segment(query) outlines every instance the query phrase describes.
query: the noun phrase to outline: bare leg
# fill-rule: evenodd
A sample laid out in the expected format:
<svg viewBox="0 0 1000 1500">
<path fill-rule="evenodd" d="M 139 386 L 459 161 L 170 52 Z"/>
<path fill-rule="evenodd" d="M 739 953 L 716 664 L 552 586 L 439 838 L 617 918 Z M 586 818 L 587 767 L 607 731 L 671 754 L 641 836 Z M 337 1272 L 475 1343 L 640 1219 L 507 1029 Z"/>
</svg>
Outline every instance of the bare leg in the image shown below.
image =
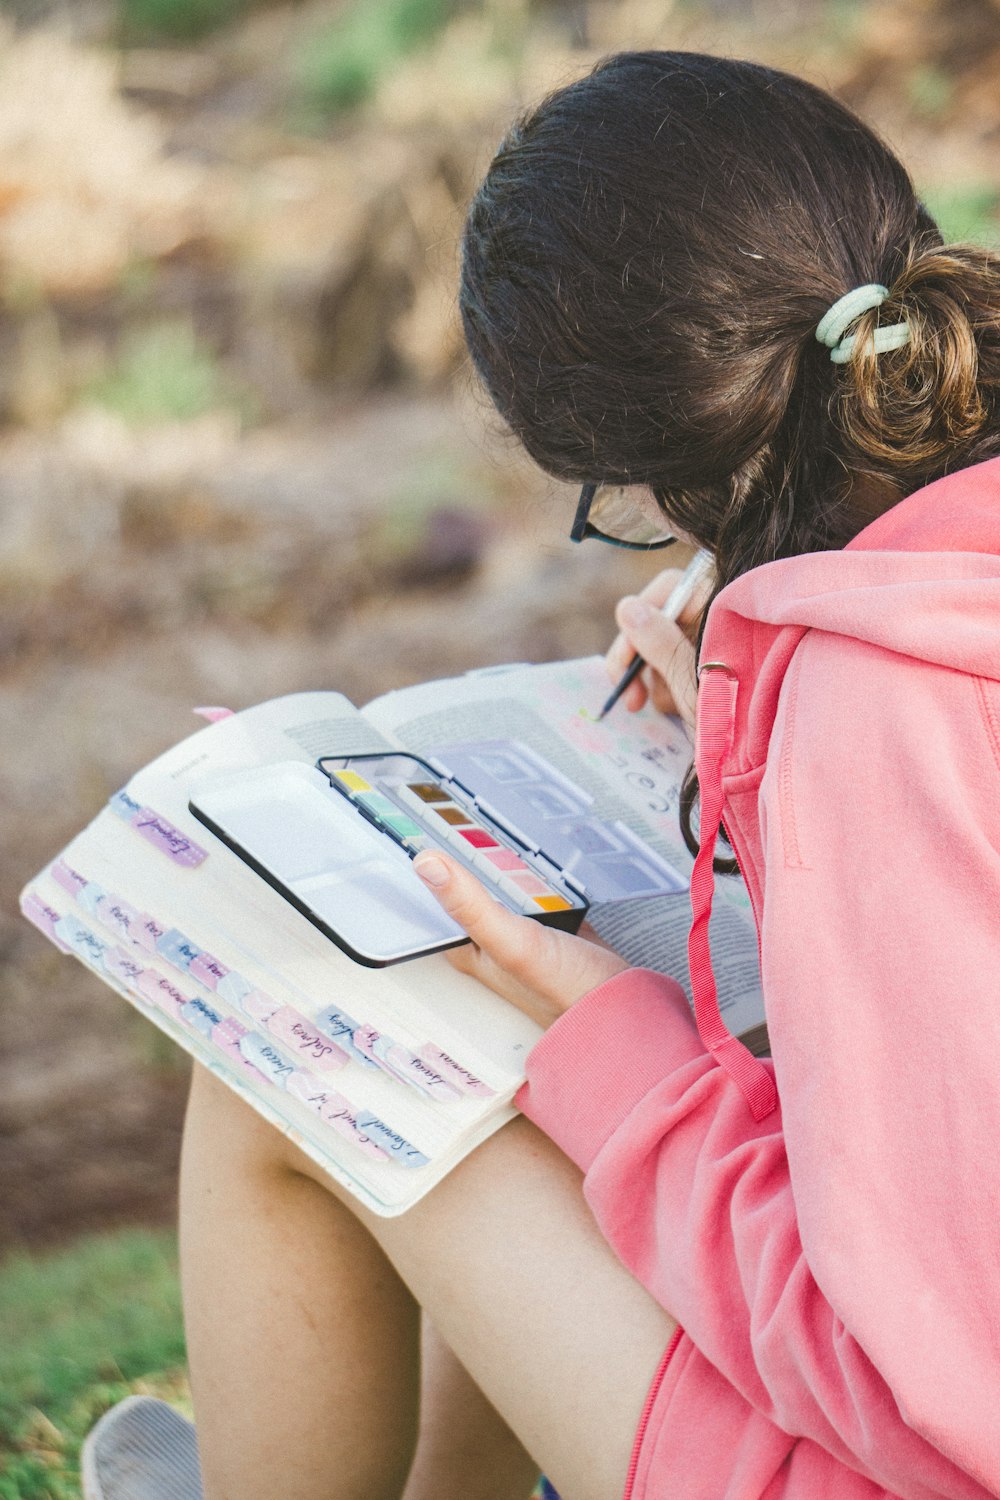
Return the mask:
<svg viewBox="0 0 1000 1500">
<path fill-rule="evenodd" d="M 197 1067 L 182 1158 L 181 1207 L 181 1262 L 188 1349 L 206 1495 L 218 1500 L 282 1499 L 287 1500 L 399 1500 L 413 1455 L 418 1416 L 419 1309 L 392 1267 L 363 1227 L 313 1181 L 284 1167 L 273 1147 L 282 1138 L 269 1124 Z M 214 1091 L 228 1094 L 233 1109 L 207 1118 L 198 1102 Z"/>
<path fill-rule="evenodd" d="M 425 1314 L 423 1324 L 420 1429 L 416 1455 L 402 1500 L 527 1500 L 539 1473 L 537 1465 L 469 1376 Z"/>
<path fill-rule="evenodd" d="M 186 1319 L 206 1495 L 221 1497 L 381 1497 L 410 1500 L 527 1500 L 538 1469 L 417 1307 L 375 1241 L 322 1187 L 288 1168 L 284 1138 L 225 1090 L 225 1098 L 237 1111 L 222 1140 L 201 1128 L 202 1112 L 193 1103 L 183 1156 L 181 1233 Z M 417 1441 L 418 1357 L 424 1368 Z"/>
<path fill-rule="evenodd" d="M 328 1178 L 210 1074 L 195 1069 L 183 1171 L 182 1253 L 194 1393 L 210 1500 L 255 1500 L 279 1493 L 291 1500 L 398 1500 L 413 1449 L 416 1414 L 416 1317 L 402 1283 L 426 1311 L 481 1391 L 568 1500 L 608 1500 L 622 1491 L 634 1431 L 650 1379 L 674 1328 L 672 1321 L 618 1263 L 594 1226 L 574 1166 L 525 1119 L 513 1122 L 479 1148 L 422 1202 L 398 1219 L 380 1219 L 335 1197 Z M 383 1248 L 387 1260 L 366 1240 L 364 1230 Z"/>
</svg>

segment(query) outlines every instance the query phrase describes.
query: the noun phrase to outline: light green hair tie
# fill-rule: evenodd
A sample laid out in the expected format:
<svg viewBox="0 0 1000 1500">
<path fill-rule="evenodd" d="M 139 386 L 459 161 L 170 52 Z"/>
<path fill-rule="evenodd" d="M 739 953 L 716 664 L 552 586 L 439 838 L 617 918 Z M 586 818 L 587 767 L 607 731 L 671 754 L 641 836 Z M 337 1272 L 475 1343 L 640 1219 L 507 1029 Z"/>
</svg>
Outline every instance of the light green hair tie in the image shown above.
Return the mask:
<svg viewBox="0 0 1000 1500">
<path fill-rule="evenodd" d="M 889 295 L 889 289 L 880 284 L 867 284 L 853 289 L 837 300 L 828 310 L 817 326 L 816 339 L 829 348 L 831 361 L 838 364 L 846 363 L 851 357 L 856 341 L 856 335 L 846 335 L 846 329 L 865 312 L 880 305 Z M 903 321 L 895 324 L 877 328 L 871 334 L 867 347 L 878 353 L 903 347 L 910 340 L 911 332 L 908 322 Z"/>
</svg>

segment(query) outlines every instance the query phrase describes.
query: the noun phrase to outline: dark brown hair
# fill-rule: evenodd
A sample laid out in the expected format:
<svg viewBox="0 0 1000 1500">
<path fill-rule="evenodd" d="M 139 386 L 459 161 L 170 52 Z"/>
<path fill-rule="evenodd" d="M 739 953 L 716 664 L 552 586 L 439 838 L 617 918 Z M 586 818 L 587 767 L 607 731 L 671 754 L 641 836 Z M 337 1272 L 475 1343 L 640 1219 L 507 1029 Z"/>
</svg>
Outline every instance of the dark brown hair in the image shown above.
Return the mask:
<svg viewBox="0 0 1000 1500">
<path fill-rule="evenodd" d="M 470 355 L 495 405 L 537 463 L 558 478 L 651 484 L 670 520 L 714 554 L 718 589 L 751 567 L 794 553 L 841 547 L 879 513 L 916 488 L 946 472 L 1000 453 L 1000 263 L 973 246 L 945 246 L 902 165 L 876 135 L 830 95 L 797 78 L 759 65 L 690 53 L 621 53 L 543 101 L 508 132 L 470 208 L 464 239 L 460 305 Z M 838 366 L 814 336 L 819 319 L 844 292 L 872 281 L 889 287 L 888 299 L 858 320 L 854 357 Z M 910 343 L 877 355 L 870 349 L 870 330 L 906 319 Z"/>
</svg>

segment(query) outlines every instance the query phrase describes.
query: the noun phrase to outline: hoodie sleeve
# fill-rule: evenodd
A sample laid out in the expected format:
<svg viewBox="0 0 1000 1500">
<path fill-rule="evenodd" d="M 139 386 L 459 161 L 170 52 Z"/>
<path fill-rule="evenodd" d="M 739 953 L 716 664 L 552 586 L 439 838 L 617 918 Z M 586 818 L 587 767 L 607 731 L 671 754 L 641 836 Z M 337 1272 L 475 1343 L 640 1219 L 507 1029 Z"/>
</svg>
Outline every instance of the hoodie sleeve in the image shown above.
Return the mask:
<svg viewBox="0 0 1000 1500">
<path fill-rule="evenodd" d="M 756 1124 L 737 1088 L 703 1050 L 673 982 L 639 971 L 617 977 L 563 1016 L 533 1050 L 519 1104 L 584 1169 L 586 1197 L 615 1252 L 749 1404 L 789 1435 L 810 1438 L 849 1467 L 909 1500 L 1000 1494 L 1000 1084 L 1000 748 L 997 688 L 970 677 L 816 632 L 806 638 L 797 694 L 783 696 L 761 792 L 765 871 L 761 966 L 781 1109 Z"/>
</svg>

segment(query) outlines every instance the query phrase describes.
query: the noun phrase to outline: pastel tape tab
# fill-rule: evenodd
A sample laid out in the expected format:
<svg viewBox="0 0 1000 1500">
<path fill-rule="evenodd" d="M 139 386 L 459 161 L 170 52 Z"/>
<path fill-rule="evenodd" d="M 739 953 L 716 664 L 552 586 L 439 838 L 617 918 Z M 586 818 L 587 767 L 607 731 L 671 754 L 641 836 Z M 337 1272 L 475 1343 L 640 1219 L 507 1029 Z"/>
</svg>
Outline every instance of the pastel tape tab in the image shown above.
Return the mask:
<svg viewBox="0 0 1000 1500">
<path fill-rule="evenodd" d="M 380 1040 L 385 1041 L 381 1033 L 368 1023 L 357 1027 L 354 1032 L 353 1039 L 356 1046 L 369 1061 L 391 1076 L 395 1076 L 394 1071 L 376 1049 Z"/>
<path fill-rule="evenodd" d="M 234 970 L 229 970 L 224 977 L 216 986 L 216 992 L 221 999 L 233 1004 L 240 1004 L 242 1000 L 253 988 L 250 982 Z"/>
<path fill-rule="evenodd" d="M 130 823 L 142 810 L 142 804 L 128 794 L 127 790 L 123 789 L 112 796 L 109 801 L 110 808 L 125 821 Z"/>
<path fill-rule="evenodd" d="M 104 956 L 104 967 L 109 974 L 130 989 L 137 988 L 138 981 L 144 969 L 141 959 L 119 947 L 112 947 Z"/>
<path fill-rule="evenodd" d="M 189 970 L 192 963 L 200 954 L 201 950 L 176 928 L 172 928 L 162 935 L 156 945 L 157 952 L 174 966 L 185 971 Z"/>
<path fill-rule="evenodd" d="M 142 912 L 139 916 L 138 921 L 131 935 L 136 942 L 145 950 L 153 955 L 157 952 L 157 944 L 167 930 L 166 925 L 147 912 Z"/>
<path fill-rule="evenodd" d="M 417 1168 L 428 1164 L 429 1158 L 377 1116 L 366 1111 L 357 1114 L 357 1127 L 383 1149 L 395 1161 L 408 1168 Z"/>
<path fill-rule="evenodd" d="M 57 934 L 57 925 L 62 915 L 49 906 L 33 891 L 29 891 L 22 897 L 20 908 L 24 916 L 58 947 L 65 952 L 71 951 L 68 944 Z"/>
<path fill-rule="evenodd" d="M 50 873 L 56 882 L 75 899 L 87 883 L 86 877 L 72 869 L 64 860 L 59 859 L 51 867 Z"/>
<path fill-rule="evenodd" d="M 369 1026 L 365 1026 L 355 1033 L 355 1041 L 380 1068 L 395 1080 L 420 1092 L 433 1096 L 433 1092 L 405 1064 L 412 1054 L 391 1038 Z M 441 1097 L 456 1096 L 448 1085 L 443 1085 L 448 1093 Z"/>
<path fill-rule="evenodd" d="M 74 916 L 68 914 L 59 918 L 55 926 L 56 935 L 68 948 L 92 967 L 102 969 L 104 956 L 110 945 L 96 936 L 87 926 Z"/>
<path fill-rule="evenodd" d="M 378 1053 L 401 1080 L 440 1102 L 449 1103 L 461 1098 L 461 1092 L 429 1064 L 401 1045 L 382 1038 L 378 1046 Z"/>
<path fill-rule="evenodd" d="M 247 1028 L 235 1019 L 227 1017 L 221 1020 L 212 1030 L 211 1037 L 216 1046 L 228 1054 L 241 1058 L 240 1043 L 241 1038 L 247 1034 Z"/>
<path fill-rule="evenodd" d="M 183 994 L 168 980 L 151 969 L 145 969 L 137 980 L 137 990 L 155 1006 L 163 1011 L 173 1019 L 179 1021 L 184 1006 L 188 1004 L 190 997 Z"/>
<path fill-rule="evenodd" d="M 261 990 L 253 989 L 243 995 L 241 999 L 237 1002 L 246 1014 L 259 1023 L 268 1027 L 273 1016 L 282 1008 L 281 1003 Z"/>
<path fill-rule="evenodd" d="M 428 1063 L 450 1081 L 463 1093 L 482 1098 L 493 1098 L 496 1092 L 456 1060 L 432 1043 L 427 1043 L 420 1048 L 417 1056 Z"/>
<path fill-rule="evenodd" d="M 140 915 L 137 909 L 115 894 L 107 894 L 97 903 L 97 915 L 104 926 L 121 937 L 130 939 L 139 923 Z"/>
<path fill-rule="evenodd" d="M 294 1064 L 282 1054 L 275 1044 L 253 1032 L 247 1032 L 240 1040 L 239 1045 L 242 1056 L 267 1078 L 281 1087 L 285 1087 L 288 1079 L 295 1071 Z"/>
<path fill-rule="evenodd" d="M 302 1071 L 297 1071 L 288 1080 L 288 1092 L 298 1098 L 314 1110 L 341 1135 L 352 1143 L 367 1156 L 383 1161 L 390 1159 L 388 1153 L 379 1146 L 359 1129 L 357 1115 L 347 1099 L 337 1091 L 325 1088 L 319 1081 Z"/>
<path fill-rule="evenodd" d="M 199 997 L 193 997 L 181 1008 L 181 1018 L 188 1025 L 201 1032 L 211 1038 L 214 1029 L 222 1020 L 222 1015 Z"/>
<path fill-rule="evenodd" d="M 325 1033 L 330 1036 L 355 1060 L 370 1068 L 379 1066 L 355 1044 L 354 1034 L 362 1024 L 337 1007 L 329 1007 L 316 1017 L 315 1024 Z"/>
<path fill-rule="evenodd" d="M 350 1060 L 347 1052 L 292 1007 L 284 1006 L 273 1013 L 267 1023 L 269 1031 L 286 1044 L 295 1056 L 301 1056 L 313 1067 L 322 1072 L 334 1071 L 344 1067 Z"/>
<path fill-rule="evenodd" d="M 92 916 L 97 916 L 99 912 L 99 905 L 108 894 L 97 882 L 87 881 L 78 892 L 76 897 L 78 904 Z"/>
<path fill-rule="evenodd" d="M 131 826 L 145 839 L 172 859 L 174 863 L 184 867 L 195 868 L 207 858 L 207 851 L 153 810 L 144 806 L 131 820 Z"/>
<path fill-rule="evenodd" d="M 216 991 L 230 972 L 221 962 L 208 952 L 202 950 L 191 963 L 189 971 L 194 978 L 211 990 Z"/>
</svg>

